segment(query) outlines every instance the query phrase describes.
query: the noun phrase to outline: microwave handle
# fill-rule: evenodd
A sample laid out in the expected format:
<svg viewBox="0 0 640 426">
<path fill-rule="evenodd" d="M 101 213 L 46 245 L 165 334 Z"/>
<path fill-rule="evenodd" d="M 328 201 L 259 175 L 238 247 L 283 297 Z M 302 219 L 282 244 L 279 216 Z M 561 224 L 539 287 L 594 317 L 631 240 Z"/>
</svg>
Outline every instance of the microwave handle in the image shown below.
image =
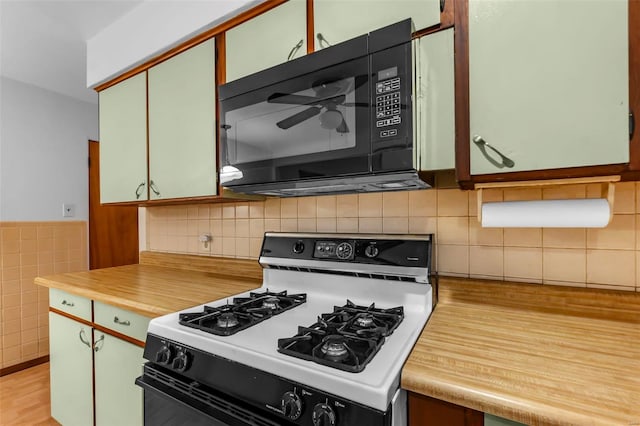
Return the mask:
<svg viewBox="0 0 640 426">
<path fill-rule="evenodd" d="M 292 49 L 289 54 L 287 58 L 287 61 L 291 60 L 292 58 L 298 51 L 302 46 L 304 42 L 304 41 L 302 38 Z"/>
</svg>

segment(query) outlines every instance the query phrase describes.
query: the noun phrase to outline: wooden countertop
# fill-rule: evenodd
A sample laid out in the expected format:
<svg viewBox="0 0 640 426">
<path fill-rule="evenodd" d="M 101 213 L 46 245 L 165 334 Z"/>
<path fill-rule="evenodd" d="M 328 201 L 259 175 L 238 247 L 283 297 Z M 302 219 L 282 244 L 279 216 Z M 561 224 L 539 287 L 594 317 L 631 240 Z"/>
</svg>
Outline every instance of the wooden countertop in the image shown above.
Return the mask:
<svg viewBox="0 0 640 426">
<path fill-rule="evenodd" d="M 129 310 L 150 317 L 159 316 L 256 288 L 261 285 L 261 270 L 257 261 L 217 258 L 202 258 L 198 256 L 141 253 L 141 264 L 124 266 L 72 273 L 66 273 L 36 278 L 35 283 L 42 286 L 59 289 Z M 193 269 L 186 270 L 185 264 Z M 230 275 L 235 270 L 235 276 Z"/>
<path fill-rule="evenodd" d="M 440 277 L 438 303 L 402 372 L 402 387 L 414 392 L 532 425 L 612 425 L 640 426 L 640 297 L 638 293 L 447 278 Z"/>
</svg>

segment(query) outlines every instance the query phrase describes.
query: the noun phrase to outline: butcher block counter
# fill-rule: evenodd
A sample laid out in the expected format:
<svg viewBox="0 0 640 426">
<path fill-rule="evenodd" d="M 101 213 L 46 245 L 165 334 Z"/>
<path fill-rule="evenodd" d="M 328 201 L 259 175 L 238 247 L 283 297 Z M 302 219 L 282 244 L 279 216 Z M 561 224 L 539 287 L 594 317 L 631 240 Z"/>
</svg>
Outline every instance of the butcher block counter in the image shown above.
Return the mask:
<svg viewBox="0 0 640 426">
<path fill-rule="evenodd" d="M 93 270 L 84 272 L 66 273 L 36 278 L 35 283 L 42 286 L 63 290 L 74 294 L 129 310 L 148 317 L 155 317 L 185 309 L 200 304 L 223 298 L 259 287 L 262 281 L 262 270 L 256 260 L 229 259 L 147 252 L 141 252 L 140 257 L 140 264 Z"/>
<path fill-rule="evenodd" d="M 402 372 L 402 387 L 412 392 L 532 425 L 612 425 L 640 426 L 640 293 L 449 278 L 440 277 L 438 289 L 438 303 Z"/>
</svg>

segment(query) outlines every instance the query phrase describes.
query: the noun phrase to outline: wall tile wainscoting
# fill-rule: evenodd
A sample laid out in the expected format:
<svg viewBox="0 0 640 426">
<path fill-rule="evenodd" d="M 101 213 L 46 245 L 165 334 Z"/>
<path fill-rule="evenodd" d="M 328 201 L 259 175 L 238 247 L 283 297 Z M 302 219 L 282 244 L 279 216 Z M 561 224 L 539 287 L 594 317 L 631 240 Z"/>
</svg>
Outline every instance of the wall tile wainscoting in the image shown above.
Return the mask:
<svg viewBox="0 0 640 426">
<path fill-rule="evenodd" d="M 1 301 L 0 306 L 0 368 L 4 368 L 32 360 L 49 354 L 48 308 L 49 304 L 48 289 L 34 285 L 34 277 L 66 272 L 87 270 L 87 221 L 59 222 L 0 222 L 0 257 L 2 262 L 0 278 Z"/>
<path fill-rule="evenodd" d="M 608 227 L 602 229 L 566 228 L 481 228 L 477 220 L 477 192 L 446 189 L 278 199 L 262 201 L 147 208 L 147 249 L 155 251 L 256 259 L 259 252 L 265 231 L 407 233 L 436 233 L 436 270 L 442 275 L 517 281 L 548 284 L 640 291 L 640 183 L 626 182 L 617 184 L 613 218 Z M 600 184 L 530 189 L 486 189 L 483 196 L 484 202 L 545 199 L 596 198 L 600 196 Z M 197 239 L 202 233 L 210 233 L 214 240 L 206 246 Z"/>
</svg>

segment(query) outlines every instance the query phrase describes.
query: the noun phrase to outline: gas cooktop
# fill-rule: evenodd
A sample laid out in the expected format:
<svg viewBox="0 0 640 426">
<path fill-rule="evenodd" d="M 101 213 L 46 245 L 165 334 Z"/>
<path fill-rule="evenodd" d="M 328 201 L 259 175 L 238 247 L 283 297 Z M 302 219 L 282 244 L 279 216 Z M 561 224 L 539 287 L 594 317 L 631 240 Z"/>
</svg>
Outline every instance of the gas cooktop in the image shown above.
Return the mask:
<svg viewBox="0 0 640 426">
<path fill-rule="evenodd" d="M 374 303 L 367 307 L 356 305 L 347 299 L 347 305 L 340 307 L 334 307 L 334 312 L 322 314 L 317 322 L 309 327 L 299 327 L 298 332 L 294 337 L 278 339 L 278 351 L 292 356 L 308 360 L 331 367 L 352 372 L 361 372 L 384 343 L 386 339 L 400 323 L 405 315 L 402 306 L 390 309 L 376 309 Z"/>
<path fill-rule="evenodd" d="M 188 327 L 196 328 L 213 334 L 225 336 L 231 335 L 295 307 L 306 301 L 306 294 L 299 294 L 287 295 L 287 291 L 273 292 L 267 290 L 263 292 L 250 292 L 247 297 L 235 297 L 232 302 L 218 307 L 204 306 L 202 311 L 179 314 L 179 323 Z"/>
</svg>

